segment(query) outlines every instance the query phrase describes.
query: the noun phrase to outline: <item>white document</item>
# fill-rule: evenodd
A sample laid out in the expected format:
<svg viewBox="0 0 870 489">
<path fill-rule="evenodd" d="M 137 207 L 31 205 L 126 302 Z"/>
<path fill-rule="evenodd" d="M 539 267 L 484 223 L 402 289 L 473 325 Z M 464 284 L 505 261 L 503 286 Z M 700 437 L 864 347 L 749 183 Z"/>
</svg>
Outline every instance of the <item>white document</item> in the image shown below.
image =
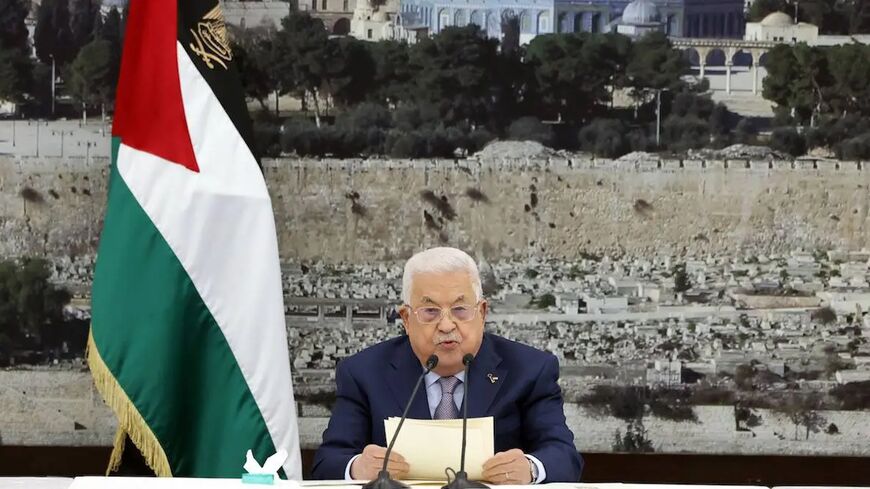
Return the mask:
<svg viewBox="0 0 870 489">
<path fill-rule="evenodd" d="M 421 479 L 447 481 L 445 469 L 449 467 L 458 472 L 461 464 L 462 420 L 426 420 L 406 419 L 399 434 L 393 450 L 403 456 L 410 466 L 410 471 L 407 477 L 411 480 Z M 467 428 L 466 459 L 465 467 L 469 480 L 482 480 L 482 467 L 485 461 L 494 456 L 494 433 L 492 417 L 468 419 Z M 400 420 L 397 416 L 384 420 L 387 440 L 392 439 Z"/>
</svg>

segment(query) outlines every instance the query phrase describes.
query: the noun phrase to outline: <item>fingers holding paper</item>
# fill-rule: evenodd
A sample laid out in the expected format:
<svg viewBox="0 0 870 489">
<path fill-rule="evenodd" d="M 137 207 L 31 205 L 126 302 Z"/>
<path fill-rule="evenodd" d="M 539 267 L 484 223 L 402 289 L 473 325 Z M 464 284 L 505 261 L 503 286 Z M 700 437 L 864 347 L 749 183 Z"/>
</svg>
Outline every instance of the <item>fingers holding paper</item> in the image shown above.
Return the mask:
<svg viewBox="0 0 870 489">
<path fill-rule="evenodd" d="M 351 465 L 351 477 L 356 480 L 371 480 L 375 479 L 382 468 L 387 449 L 381 446 L 370 444 L 365 447 L 362 453 Z M 390 457 L 387 469 L 393 479 L 405 479 L 410 469 L 409 465 L 401 455 L 393 450 Z"/>
<path fill-rule="evenodd" d="M 531 473 L 528 459 L 522 450 L 518 449 L 513 449 L 506 451 L 497 453 L 483 464 L 483 479 L 493 484 L 504 485 L 526 485 L 531 483 Z"/>
</svg>

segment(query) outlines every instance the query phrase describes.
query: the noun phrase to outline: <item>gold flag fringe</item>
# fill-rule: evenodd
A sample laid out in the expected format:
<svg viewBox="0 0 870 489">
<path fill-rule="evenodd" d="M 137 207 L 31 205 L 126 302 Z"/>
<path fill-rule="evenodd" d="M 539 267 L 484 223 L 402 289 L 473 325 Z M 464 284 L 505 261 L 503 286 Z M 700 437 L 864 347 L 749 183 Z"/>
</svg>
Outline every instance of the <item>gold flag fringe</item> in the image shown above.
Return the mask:
<svg viewBox="0 0 870 489">
<path fill-rule="evenodd" d="M 89 331 L 87 350 L 87 362 L 98 390 L 107 404 L 114 412 L 118 420 L 118 429 L 114 440 L 114 444 L 107 469 L 106 475 L 117 470 L 120 465 L 124 449 L 125 440 L 128 436 L 140 451 L 148 465 L 158 477 L 171 477 L 172 473 L 166 454 L 152 431 L 103 361 L 95 344 L 91 331 Z"/>
</svg>

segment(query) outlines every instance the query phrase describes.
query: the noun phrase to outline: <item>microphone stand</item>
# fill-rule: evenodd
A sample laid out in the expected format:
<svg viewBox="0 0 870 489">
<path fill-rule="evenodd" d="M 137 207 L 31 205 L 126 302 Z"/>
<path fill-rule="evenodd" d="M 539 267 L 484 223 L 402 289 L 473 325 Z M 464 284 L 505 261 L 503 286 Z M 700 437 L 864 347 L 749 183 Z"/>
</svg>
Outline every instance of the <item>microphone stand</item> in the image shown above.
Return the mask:
<svg viewBox="0 0 870 489">
<path fill-rule="evenodd" d="M 471 354 L 466 354 L 463 358 L 463 363 L 465 367 L 465 391 L 462 404 L 463 410 L 463 426 L 461 450 L 461 462 L 460 471 L 455 473 L 454 480 L 443 486 L 441 489 L 488 489 L 488 486 L 480 482 L 469 480 L 465 468 L 466 443 L 467 425 L 467 410 L 469 394 L 469 383 L 470 377 L 469 372 L 470 364 L 475 357 Z"/>
<path fill-rule="evenodd" d="M 418 378 L 398 425 L 385 454 L 383 466 L 379 472 L 377 478 L 363 485 L 361 489 L 410 489 L 408 485 L 392 479 L 387 469 L 390 456 L 399 433 L 421 384 L 426 375 L 438 365 L 438 357 L 433 354 L 427 359 L 425 372 Z"/>
</svg>

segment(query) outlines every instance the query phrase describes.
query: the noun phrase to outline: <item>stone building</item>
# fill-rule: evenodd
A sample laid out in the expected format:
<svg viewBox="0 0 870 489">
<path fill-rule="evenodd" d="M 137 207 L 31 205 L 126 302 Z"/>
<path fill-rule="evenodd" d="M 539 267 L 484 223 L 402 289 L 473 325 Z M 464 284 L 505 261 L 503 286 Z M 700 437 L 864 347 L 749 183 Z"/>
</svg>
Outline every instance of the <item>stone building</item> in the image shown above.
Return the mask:
<svg viewBox="0 0 870 489">
<path fill-rule="evenodd" d="M 699 37 L 742 38 L 745 26 L 743 0 L 491 0 L 401 0 L 401 24 L 410 29 L 425 29 L 430 33 L 436 33 L 448 26 L 474 23 L 480 26 L 492 37 L 501 38 L 502 19 L 515 16 L 519 22 L 521 43 L 526 43 L 539 34 L 579 32 L 615 32 L 621 23 L 629 25 L 647 20 L 672 37 Z M 641 25 L 634 31 L 642 31 L 650 26 Z"/>
</svg>

